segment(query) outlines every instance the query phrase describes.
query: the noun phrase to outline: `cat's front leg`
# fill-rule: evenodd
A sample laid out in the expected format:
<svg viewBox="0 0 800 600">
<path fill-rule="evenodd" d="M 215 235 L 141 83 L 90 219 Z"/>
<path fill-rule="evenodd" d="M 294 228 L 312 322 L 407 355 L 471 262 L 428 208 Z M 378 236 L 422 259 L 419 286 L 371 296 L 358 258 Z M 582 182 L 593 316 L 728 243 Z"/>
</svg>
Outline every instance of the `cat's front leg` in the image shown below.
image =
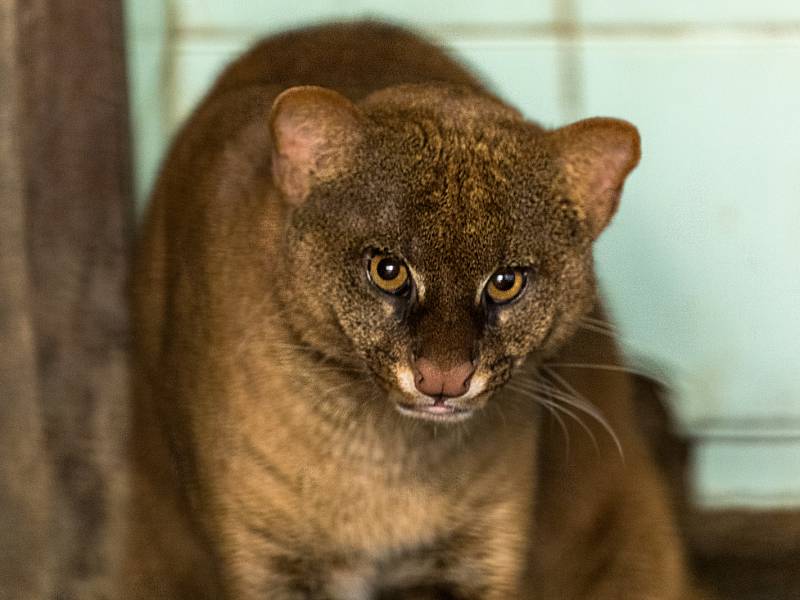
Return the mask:
<svg viewBox="0 0 800 600">
<path fill-rule="evenodd" d="M 657 482 L 648 469 L 640 467 L 635 481 L 631 478 L 621 484 L 616 494 L 608 499 L 605 508 L 597 511 L 591 525 L 574 538 L 571 549 L 562 549 L 562 570 L 573 573 L 563 579 L 559 589 L 548 593 L 546 597 L 555 600 L 618 600 L 622 598 L 634 598 L 638 600 L 700 600 L 700 596 L 692 589 L 682 555 L 677 532 Z M 581 567 L 572 571 L 563 567 L 570 562 Z"/>
<path fill-rule="evenodd" d="M 607 548 L 593 561 L 587 559 L 586 564 L 589 577 L 583 580 L 578 590 L 568 595 L 560 593 L 552 596 L 554 600 L 568 598 L 576 600 L 617 600 L 621 598 L 634 598 L 638 600 L 712 600 L 709 596 L 694 588 L 686 569 L 673 533 L 656 520 L 648 523 L 642 521 L 620 525 L 615 534 L 611 534 L 605 542 Z"/>
</svg>

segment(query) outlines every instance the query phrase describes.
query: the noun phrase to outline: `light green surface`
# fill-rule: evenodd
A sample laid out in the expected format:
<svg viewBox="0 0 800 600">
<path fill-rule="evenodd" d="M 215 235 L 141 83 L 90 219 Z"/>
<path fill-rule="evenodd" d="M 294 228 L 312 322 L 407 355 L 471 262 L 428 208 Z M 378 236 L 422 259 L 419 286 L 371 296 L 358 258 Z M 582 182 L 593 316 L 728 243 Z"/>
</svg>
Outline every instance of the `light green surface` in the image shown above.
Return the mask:
<svg viewBox="0 0 800 600">
<path fill-rule="evenodd" d="M 476 27 L 517 25 L 521 23 L 532 24 L 546 22 L 552 19 L 555 6 L 549 2 L 522 0 L 494 0 L 490 2 L 470 0 L 405 0 L 401 2 L 361 0 L 306 0 L 289 4 L 255 0 L 232 2 L 225 0 L 180 0 L 173 3 L 177 26 L 186 31 L 257 31 L 274 30 L 314 21 L 360 17 L 378 17 L 414 23 L 424 26 L 459 26 L 468 25 Z"/>
<path fill-rule="evenodd" d="M 700 439 L 696 470 L 699 497 L 708 503 L 800 504 L 800 440 L 800 110 L 800 4 L 797 0 L 752 2 L 650 2 L 583 0 L 476 2 L 382 2 L 313 0 L 288 7 L 274 2 L 178 0 L 165 4 L 149 0 L 129 0 L 134 117 L 141 190 L 146 190 L 169 132 L 185 117 L 219 69 L 263 32 L 337 16 L 381 15 L 406 20 L 441 40 L 488 79 L 499 93 L 537 121 L 554 126 L 580 117 L 601 114 L 627 118 L 639 126 L 643 139 L 643 162 L 630 179 L 618 216 L 599 244 L 597 265 L 630 356 L 657 367 L 676 388 L 676 402 L 683 424 Z"/>
<path fill-rule="evenodd" d="M 695 422 L 720 416 L 739 419 L 770 414 L 776 418 L 800 420 L 800 234 L 800 190 L 797 161 L 800 156 L 800 113 L 796 93 L 789 88 L 800 72 L 800 43 L 729 40 L 655 41 L 634 39 L 585 44 L 585 114 L 624 114 L 639 126 L 643 139 L 643 162 L 628 188 L 620 217 L 602 243 L 601 266 L 615 307 L 638 350 L 679 370 L 676 377 L 688 418 Z"/>
<path fill-rule="evenodd" d="M 773 25 L 791 25 L 791 20 L 800 20 L 800 3 L 796 0 L 672 0 L 668 1 L 646 0 L 583 0 L 575 3 L 578 8 L 577 12 L 583 23 L 590 24 L 635 24 L 651 26 L 672 25 L 701 25 L 708 26 L 733 25 L 751 27 L 768 24 Z"/>
<path fill-rule="evenodd" d="M 169 95 L 167 42 L 169 38 L 166 4 L 153 0 L 132 0 L 125 3 L 126 32 L 128 40 L 128 68 L 132 125 L 132 136 L 135 160 L 135 190 L 141 205 L 148 192 L 165 145 L 169 127 L 166 109 Z"/>
</svg>

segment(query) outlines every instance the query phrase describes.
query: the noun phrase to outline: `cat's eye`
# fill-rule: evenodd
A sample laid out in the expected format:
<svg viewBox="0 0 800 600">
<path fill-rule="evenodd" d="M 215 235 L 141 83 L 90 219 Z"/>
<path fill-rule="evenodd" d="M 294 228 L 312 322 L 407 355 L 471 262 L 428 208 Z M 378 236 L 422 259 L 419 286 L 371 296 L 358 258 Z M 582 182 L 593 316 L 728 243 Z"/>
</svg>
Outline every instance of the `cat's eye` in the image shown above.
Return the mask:
<svg viewBox="0 0 800 600">
<path fill-rule="evenodd" d="M 410 288 L 410 279 L 407 266 L 402 260 L 392 255 L 381 253 L 375 253 L 369 257 L 367 269 L 371 282 L 377 287 L 384 292 L 395 295 L 401 295 L 407 292 Z"/>
<path fill-rule="evenodd" d="M 526 274 L 525 270 L 517 268 L 504 268 L 493 273 L 489 279 L 485 287 L 485 293 L 488 300 L 495 304 L 506 304 L 516 299 L 524 289 L 526 281 Z"/>
</svg>

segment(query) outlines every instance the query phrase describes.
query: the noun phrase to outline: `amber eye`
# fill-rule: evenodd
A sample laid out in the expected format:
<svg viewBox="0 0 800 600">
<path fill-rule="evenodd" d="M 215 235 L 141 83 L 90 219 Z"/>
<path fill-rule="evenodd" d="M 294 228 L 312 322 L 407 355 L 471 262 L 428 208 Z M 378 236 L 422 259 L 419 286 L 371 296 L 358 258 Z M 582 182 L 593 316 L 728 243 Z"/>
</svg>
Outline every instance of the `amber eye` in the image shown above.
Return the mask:
<svg viewBox="0 0 800 600">
<path fill-rule="evenodd" d="M 377 253 L 369 258 L 368 269 L 369 277 L 373 284 L 384 292 L 396 295 L 400 295 L 406 292 L 409 288 L 409 276 L 407 267 L 401 259 L 390 255 Z"/>
<path fill-rule="evenodd" d="M 523 289 L 526 278 L 525 271 L 513 268 L 507 268 L 496 271 L 489 279 L 485 288 L 485 292 L 488 299 L 495 304 L 505 304 L 517 298 Z"/>
</svg>

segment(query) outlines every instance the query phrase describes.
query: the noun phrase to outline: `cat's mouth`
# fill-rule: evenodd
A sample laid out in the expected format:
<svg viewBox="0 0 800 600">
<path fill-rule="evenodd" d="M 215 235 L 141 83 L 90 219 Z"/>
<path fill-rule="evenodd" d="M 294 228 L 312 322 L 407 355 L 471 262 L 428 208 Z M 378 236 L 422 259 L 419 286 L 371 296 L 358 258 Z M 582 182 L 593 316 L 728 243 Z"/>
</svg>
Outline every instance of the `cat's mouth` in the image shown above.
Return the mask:
<svg viewBox="0 0 800 600">
<path fill-rule="evenodd" d="M 431 398 L 431 403 L 415 403 L 395 402 L 396 407 L 400 413 L 406 416 L 428 420 L 442 422 L 455 422 L 465 420 L 472 416 L 475 408 L 459 406 L 448 401 L 448 398 Z"/>
</svg>

